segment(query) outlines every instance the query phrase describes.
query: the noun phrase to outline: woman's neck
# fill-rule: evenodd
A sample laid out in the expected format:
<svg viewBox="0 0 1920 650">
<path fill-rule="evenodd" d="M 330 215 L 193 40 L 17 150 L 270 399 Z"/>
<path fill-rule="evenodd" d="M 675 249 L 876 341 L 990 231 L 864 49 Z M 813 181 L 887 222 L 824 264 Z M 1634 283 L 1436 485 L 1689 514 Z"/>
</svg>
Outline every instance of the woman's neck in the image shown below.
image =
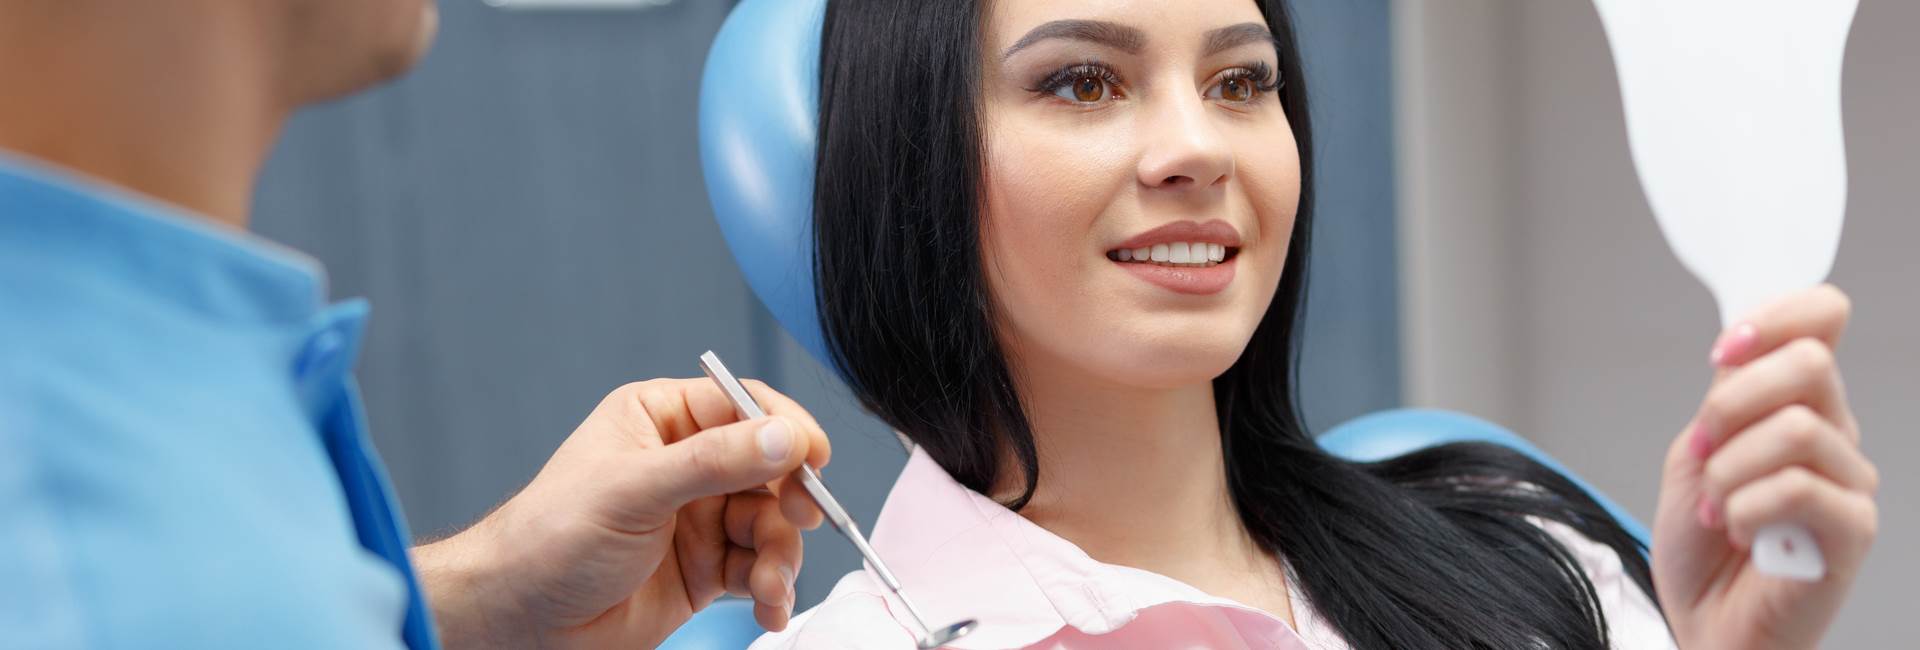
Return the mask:
<svg viewBox="0 0 1920 650">
<path fill-rule="evenodd" d="M 1071 373 L 1041 373 L 1030 368 L 1021 373 L 1020 384 L 1038 452 L 1041 478 L 1032 499 L 1020 514 L 1079 546 L 1095 559 L 1161 573 L 1215 594 L 1245 599 L 1244 589 L 1230 583 L 1254 574 L 1268 575 L 1276 564 L 1254 543 L 1239 519 L 1227 486 L 1219 425 L 1210 382 L 1170 388 L 1140 389 Z M 1015 496 L 1023 475 L 1013 469 L 995 497 Z"/>
</svg>

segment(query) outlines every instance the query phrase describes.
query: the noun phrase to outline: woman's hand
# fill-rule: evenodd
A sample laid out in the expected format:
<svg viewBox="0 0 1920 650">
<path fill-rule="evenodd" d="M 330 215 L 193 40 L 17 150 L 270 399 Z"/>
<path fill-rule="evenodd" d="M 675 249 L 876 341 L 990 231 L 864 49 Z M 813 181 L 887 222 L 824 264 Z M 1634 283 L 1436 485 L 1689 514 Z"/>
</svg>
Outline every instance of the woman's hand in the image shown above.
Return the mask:
<svg viewBox="0 0 1920 650">
<path fill-rule="evenodd" d="M 656 380 L 625 386 L 608 396 L 561 446 L 526 488 L 468 530 L 413 552 L 447 647 L 654 647 L 697 612 L 725 593 L 755 599 L 755 619 L 767 629 L 782 630 L 792 612 L 793 582 L 802 562 L 800 529 L 819 526 L 822 516 L 792 475 L 802 462 L 824 467 L 830 454 L 826 436 L 805 409 L 757 381 L 744 382 L 770 417 L 741 423 L 719 388 L 706 379 Z"/>
<path fill-rule="evenodd" d="M 1841 291 L 1827 284 L 1771 303 L 1720 336 L 1711 356 L 1718 373 L 1691 425 L 1671 445 L 1666 459 L 1652 552 L 1655 587 L 1681 648 L 1816 648 L 1850 588 L 1876 534 L 1878 474 L 1859 447 L 1860 431 L 1848 404 L 1833 351 L 1849 319 L 1849 301 Z M 1758 528 L 1775 522 L 1804 525 L 1816 539 L 1826 562 L 1826 576 L 1813 583 L 1761 575 L 1750 562 L 1749 552 Z"/>
</svg>

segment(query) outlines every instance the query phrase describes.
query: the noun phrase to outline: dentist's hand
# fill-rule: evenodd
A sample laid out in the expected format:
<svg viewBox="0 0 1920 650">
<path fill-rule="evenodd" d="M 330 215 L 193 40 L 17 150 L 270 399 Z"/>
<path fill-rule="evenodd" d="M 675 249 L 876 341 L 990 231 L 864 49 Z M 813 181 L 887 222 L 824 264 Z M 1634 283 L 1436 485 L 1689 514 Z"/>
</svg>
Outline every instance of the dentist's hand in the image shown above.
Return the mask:
<svg viewBox="0 0 1920 650">
<path fill-rule="evenodd" d="M 1860 429 L 1847 401 L 1833 351 L 1849 319 L 1849 301 L 1841 291 L 1829 285 L 1794 294 L 1759 310 L 1721 336 L 1712 356 L 1719 371 L 1690 427 L 1673 442 L 1667 454 L 1651 557 L 1657 591 L 1675 636 L 1682 648 L 1800 649 L 1817 647 L 1854 581 L 1876 533 L 1878 516 L 1874 498 L 1879 481 L 1876 469 L 1860 450 Z M 1826 577 L 1814 583 L 1761 575 L 1751 564 L 1750 551 L 1757 529 L 1774 522 L 1803 524 L 1815 537 L 1826 562 Z"/>
<path fill-rule="evenodd" d="M 754 598 L 757 622 L 769 629 L 782 630 L 791 614 L 794 582 L 802 560 L 800 529 L 819 526 L 822 516 L 790 474 L 804 461 L 816 467 L 826 465 L 831 451 L 818 423 L 793 401 L 755 381 L 744 382 L 770 417 L 742 423 L 715 384 L 704 379 L 653 380 L 625 386 L 610 394 L 567 439 L 528 486 L 474 526 L 446 540 L 416 548 L 413 554 L 445 643 L 449 648 L 654 647 L 697 612 L 725 593 Z"/>
</svg>

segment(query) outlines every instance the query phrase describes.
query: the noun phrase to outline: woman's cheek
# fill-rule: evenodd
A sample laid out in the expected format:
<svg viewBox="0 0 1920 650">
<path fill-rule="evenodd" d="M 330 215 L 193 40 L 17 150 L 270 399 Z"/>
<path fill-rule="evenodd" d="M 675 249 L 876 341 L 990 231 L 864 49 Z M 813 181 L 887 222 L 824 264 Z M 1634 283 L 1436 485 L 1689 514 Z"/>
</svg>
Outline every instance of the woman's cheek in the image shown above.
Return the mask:
<svg viewBox="0 0 1920 650">
<path fill-rule="evenodd" d="M 1049 304 L 1058 305 L 1077 283 L 1074 271 L 1086 247 L 1084 227 L 1074 226 L 1083 207 L 1075 202 L 1077 191 L 1048 182 L 1045 176 L 1037 174 L 1012 175 L 989 202 L 983 237 L 988 249 L 985 258 L 1000 303 L 1014 309 L 1043 308 Z"/>
<path fill-rule="evenodd" d="M 987 209 L 983 225 L 990 231 L 984 239 L 999 252 L 987 258 L 1010 271 L 1018 269 L 1031 278 L 1058 276 L 1085 265 L 1091 253 L 1096 222 L 1115 197 L 1116 189 L 1104 162 L 1085 147 L 1075 145 L 1072 135 L 1042 131 L 1024 134 L 1016 129 L 1009 137 L 989 145 L 989 166 L 985 174 Z"/>
<path fill-rule="evenodd" d="M 1068 131 L 1004 129 L 1000 139 L 990 142 L 984 179 L 983 256 L 993 300 L 1011 344 L 1049 355 L 1082 356 L 1074 351 L 1086 343 L 1086 332 L 1097 330 L 1099 295 L 1104 293 L 1101 276 L 1109 263 L 1094 238 L 1099 235 L 1100 221 L 1127 190 L 1132 174 L 1118 172 L 1099 148 L 1087 146 L 1085 134 Z"/>
<path fill-rule="evenodd" d="M 1283 265 L 1292 231 L 1297 218 L 1301 191 L 1299 160 L 1290 131 L 1283 136 L 1266 140 L 1276 145 L 1242 153 L 1237 168 L 1259 231 L 1254 238 L 1264 253 L 1259 256 L 1263 262 L 1271 263 L 1275 273 Z"/>
</svg>

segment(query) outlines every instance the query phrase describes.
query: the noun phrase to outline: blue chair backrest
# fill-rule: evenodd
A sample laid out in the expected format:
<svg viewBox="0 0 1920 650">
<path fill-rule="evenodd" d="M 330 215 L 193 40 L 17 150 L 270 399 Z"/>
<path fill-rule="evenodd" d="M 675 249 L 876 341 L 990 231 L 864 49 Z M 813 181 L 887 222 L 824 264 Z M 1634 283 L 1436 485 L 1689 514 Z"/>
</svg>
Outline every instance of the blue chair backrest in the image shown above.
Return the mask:
<svg viewBox="0 0 1920 650">
<path fill-rule="evenodd" d="M 814 303 L 813 252 L 811 222 L 817 115 L 819 41 L 826 0 L 743 0 L 724 23 L 710 51 L 702 81 L 699 110 L 699 138 L 702 164 L 711 202 L 724 237 L 750 287 L 778 321 L 807 351 L 831 368 Z"/>
<path fill-rule="evenodd" d="M 1584 490 L 1621 523 L 1626 530 L 1644 544 L 1651 544 L 1650 532 L 1626 510 L 1525 439 L 1491 422 L 1454 412 L 1425 409 L 1397 409 L 1370 414 L 1346 422 L 1319 436 L 1317 440 L 1321 447 L 1338 456 L 1357 461 L 1378 461 L 1435 446 L 1457 442 L 1486 442 L 1498 444 L 1521 452 L 1564 476 Z"/>
<path fill-rule="evenodd" d="M 763 632 L 753 617 L 753 602 L 748 600 L 728 598 L 716 602 L 696 614 L 684 625 L 662 643 L 657 650 L 739 650 L 750 645 Z"/>
</svg>

